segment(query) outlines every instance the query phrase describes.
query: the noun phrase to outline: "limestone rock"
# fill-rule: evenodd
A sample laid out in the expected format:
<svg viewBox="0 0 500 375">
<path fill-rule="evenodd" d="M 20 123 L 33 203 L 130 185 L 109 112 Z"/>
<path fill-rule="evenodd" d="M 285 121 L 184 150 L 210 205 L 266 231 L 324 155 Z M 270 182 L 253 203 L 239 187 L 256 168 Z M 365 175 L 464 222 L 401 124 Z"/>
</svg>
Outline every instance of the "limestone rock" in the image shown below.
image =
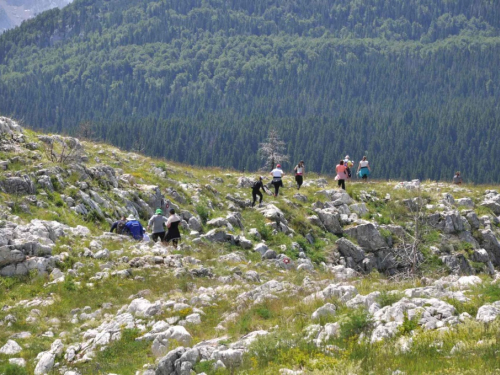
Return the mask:
<svg viewBox="0 0 500 375">
<path fill-rule="evenodd" d="M 498 301 L 492 304 L 488 304 L 484 305 L 479 308 L 476 316 L 476 320 L 486 323 L 488 323 L 496 319 L 500 314 L 500 302 Z"/>
<path fill-rule="evenodd" d="M 311 319 L 314 320 L 318 320 L 322 318 L 326 318 L 335 315 L 336 311 L 336 306 L 330 303 L 328 303 L 319 308 L 312 314 Z"/>
<path fill-rule="evenodd" d="M 13 355 L 17 354 L 22 351 L 22 347 L 19 345 L 13 340 L 8 340 L 6 344 L 0 348 L 0 354 L 9 355 Z"/>
<path fill-rule="evenodd" d="M 369 223 L 368 224 L 364 224 L 351 228 L 344 230 L 345 234 L 355 239 L 358 243 L 361 248 L 366 251 L 376 251 L 381 249 L 388 248 L 388 244 L 384 238 L 373 224 Z"/>
</svg>

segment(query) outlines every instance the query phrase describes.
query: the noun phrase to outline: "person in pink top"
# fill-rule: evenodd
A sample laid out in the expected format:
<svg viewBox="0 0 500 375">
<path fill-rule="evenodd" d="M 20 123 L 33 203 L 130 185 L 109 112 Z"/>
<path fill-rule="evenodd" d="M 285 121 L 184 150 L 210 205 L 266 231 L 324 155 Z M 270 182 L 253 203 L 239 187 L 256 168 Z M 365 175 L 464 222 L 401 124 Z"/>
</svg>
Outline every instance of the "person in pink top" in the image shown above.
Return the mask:
<svg viewBox="0 0 500 375">
<path fill-rule="evenodd" d="M 344 165 L 344 161 L 340 160 L 339 164 L 336 167 L 336 171 L 337 175 L 335 179 L 338 180 L 338 186 L 345 190 L 345 181 L 348 177 L 347 171 L 347 167 Z"/>
</svg>

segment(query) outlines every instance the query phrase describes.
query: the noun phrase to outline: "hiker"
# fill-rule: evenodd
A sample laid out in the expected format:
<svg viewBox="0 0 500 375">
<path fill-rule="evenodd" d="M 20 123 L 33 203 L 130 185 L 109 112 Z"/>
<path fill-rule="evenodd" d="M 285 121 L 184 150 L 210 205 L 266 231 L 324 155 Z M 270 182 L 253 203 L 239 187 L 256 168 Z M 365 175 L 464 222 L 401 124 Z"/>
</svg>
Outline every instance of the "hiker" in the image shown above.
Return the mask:
<svg viewBox="0 0 500 375">
<path fill-rule="evenodd" d="M 301 160 L 294 169 L 295 174 L 295 178 L 297 185 L 297 190 L 299 190 L 303 183 L 303 178 L 305 173 L 305 169 L 304 162 L 305 161 Z"/>
<path fill-rule="evenodd" d="M 125 225 L 125 227 L 130 235 L 136 240 L 143 240 L 144 234 L 144 229 L 138 220 L 136 220 L 134 216 L 132 214 L 127 217 L 127 221 Z"/>
<path fill-rule="evenodd" d="M 285 175 L 281 168 L 281 164 L 277 164 L 276 168 L 271 171 L 270 173 L 273 177 L 272 184 L 274 185 L 275 191 L 274 196 L 277 197 L 279 193 L 279 188 L 283 186 L 282 177 Z"/>
<path fill-rule="evenodd" d="M 125 216 L 122 216 L 119 220 L 113 223 L 111 227 L 110 232 L 111 233 L 116 230 L 116 233 L 119 234 L 126 234 L 125 228 L 126 230 L 125 223 L 126 225 L 126 220 Z"/>
<path fill-rule="evenodd" d="M 337 175 L 335 178 L 338 182 L 338 186 L 345 190 L 345 181 L 348 177 L 347 172 L 347 168 L 344 164 L 344 160 L 340 160 L 339 164 L 336 167 L 336 171 Z"/>
<path fill-rule="evenodd" d="M 455 174 L 455 176 L 453 178 L 453 184 L 461 185 L 462 183 L 462 178 L 460 172 L 461 171 L 457 171 Z"/>
<path fill-rule="evenodd" d="M 165 242 L 169 243 L 171 240 L 175 247 L 177 246 L 178 242 L 181 238 L 181 236 L 178 228 L 181 221 L 181 219 L 177 214 L 176 216 L 175 211 L 174 209 L 170 209 L 169 214 L 170 212 L 170 215 L 167 221 L 166 226 L 168 229 L 168 231 L 165 237 Z"/>
<path fill-rule="evenodd" d="M 352 165 L 353 167 L 353 163 L 350 159 L 349 155 L 346 155 L 344 159 L 344 165 L 346 168 L 346 170 L 348 178 L 350 178 L 352 177 L 351 170 Z"/>
<path fill-rule="evenodd" d="M 364 182 L 367 182 L 367 179 L 371 171 L 371 169 L 367 160 L 366 156 L 363 156 L 363 158 L 359 163 L 357 171 L 358 176 L 364 180 Z"/>
<path fill-rule="evenodd" d="M 166 232 L 164 225 L 168 220 L 163 214 L 162 209 L 157 209 L 154 215 L 149 220 L 147 228 L 149 230 L 152 226 L 152 238 L 155 243 L 158 238 L 162 242 L 164 241 Z"/>
<path fill-rule="evenodd" d="M 260 176 L 257 181 L 254 182 L 252 186 L 252 195 L 253 201 L 251 206 L 254 207 L 258 196 L 260 197 L 259 203 L 259 207 L 263 206 L 262 205 L 263 196 L 261 192 L 260 193 L 261 188 L 263 192 L 267 193 L 267 191 L 263 183 L 263 178 L 264 177 Z"/>
</svg>

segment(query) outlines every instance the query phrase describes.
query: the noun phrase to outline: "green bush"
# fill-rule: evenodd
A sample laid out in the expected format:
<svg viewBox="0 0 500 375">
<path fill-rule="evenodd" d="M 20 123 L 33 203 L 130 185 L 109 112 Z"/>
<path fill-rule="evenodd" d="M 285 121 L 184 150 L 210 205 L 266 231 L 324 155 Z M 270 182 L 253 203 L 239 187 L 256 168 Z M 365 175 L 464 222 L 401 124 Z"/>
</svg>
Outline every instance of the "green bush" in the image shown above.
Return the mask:
<svg viewBox="0 0 500 375">
<path fill-rule="evenodd" d="M 392 305 L 392 304 L 397 302 L 403 297 L 403 293 L 390 293 L 386 291 L 382 291 L 380 295 L 377 299 L 377 301 L 381 307 Z"/>
<path fill-rule="evenodd" d="M 210 212 L 206 205 L 202 203 L 196 205 L 195 209 L 198 214 L 199 215 L 203 225 L 205 225 L 209 218 L 210 214 Z"/>
<path fill-rule="evenodd" d="M 419 327 L 418 323 L 419 317 L 414 317 L 413 319 L 409 319 L 406 313 L 404 315 L 404 320 L 402 325 L 398 327 L 398 332 L 402 335 L 406 335 L 410 333 Z"/>
<path fill-rule="evenodd" d="M 266 226 L 264 222 L 260 222 L 257 226 L 257 229 L 258 231 L 261 235 L 262 239 L 266 240 L 266 241 L 271 239 L 272 237 L 272 229 L 268 226 Z"/>
<path fill-rule="evenodd" d="M 89 222 L 103 222 L 104 220 L 104 219 L 96 210 L 92 210 L 88 212 L 85 218 L 86 221 Z"/>
<path fill-rule="evenodd" d="M 59 181 L 56 176 L 51 176 L 50 179 L 53 186 L 54 190 L 58 192 L 61 191 L 62 186 L 61 185 Z"/>
<path fill-rule="evenodd" d="M 20 366 L 13 364 L 7 364 L 5 368 L 4 367 L 3 372 L 1 371 L 2 369 L 0 368 L 0 373 L 7 375 L 26 375 L 28 374 L 26 369 Z"/>
<path fill-rule="evenodd" d="M 215 360 L 207 360 L 209 361 L 204 361 L 196 363 L 193 369 L 197 374 L 200 373 L 204 373 L 202 372 L 209 374 L 213 372 L 213 367 L 215 363 Z"/>
<path fill-rule="evenodd" d="M 68 291 L 76 291 L 77 289 L 77 287 L 75 283 L 71 277 L 66 277 L 66 278 L 63 284 L 63 288 Z"/>
<path fill-rule="evenodd" d="M 371 326 L 372 321 L 367 311 L 363 308 L 360 308 L 349 312 L 349 316 L 345 319 L 341 325 L 341 338 L 345 340 L 353 337 L 358 336 L 366 329 Z"/>
<path fill-rule="evenodd" d="M 271 311 L 265 306 L 258 306 L 254 308 L 254 312 L 260 317 L 263 319 L 269 319 L 273 316 L 272 311 Z"/>
</svg>

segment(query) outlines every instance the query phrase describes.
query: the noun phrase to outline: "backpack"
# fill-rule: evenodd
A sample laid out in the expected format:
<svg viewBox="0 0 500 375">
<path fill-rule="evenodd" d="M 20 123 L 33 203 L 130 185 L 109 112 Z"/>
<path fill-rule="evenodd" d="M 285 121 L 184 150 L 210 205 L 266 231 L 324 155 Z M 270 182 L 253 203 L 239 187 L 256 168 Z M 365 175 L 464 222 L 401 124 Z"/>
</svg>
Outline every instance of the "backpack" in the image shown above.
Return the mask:
<svg viewBox="0 0 500 375">
<path fill-rule="evenodd" d="M 255 181 L 252 186 L 253 191 L 254 190 L 258 189 L 258 187 L 259 181 Z"/>
<path fill-rule="evenodd" d="M 117 229 L 116 230 L 117 234 L 124 234 L 126 226 L 125 228 L 125 226 L 126 222 L 121 220 L 120 220 L 117 225 Z"/>
</svg>

